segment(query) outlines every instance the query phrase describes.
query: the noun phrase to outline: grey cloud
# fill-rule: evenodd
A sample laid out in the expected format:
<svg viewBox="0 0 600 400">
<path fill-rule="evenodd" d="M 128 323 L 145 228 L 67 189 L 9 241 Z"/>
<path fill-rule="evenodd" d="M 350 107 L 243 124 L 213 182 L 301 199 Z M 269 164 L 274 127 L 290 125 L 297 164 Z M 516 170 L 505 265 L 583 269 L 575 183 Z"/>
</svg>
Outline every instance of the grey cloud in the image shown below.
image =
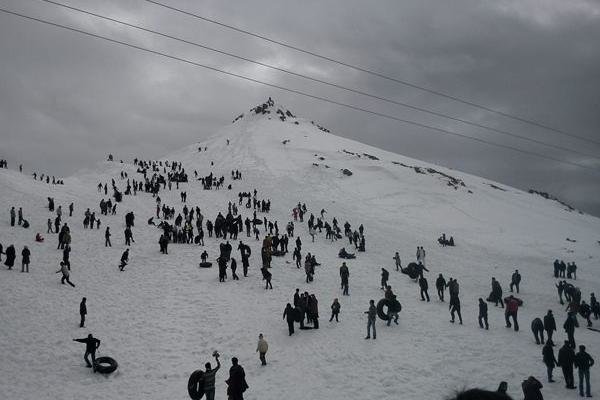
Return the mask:
<svg viewBox="0 0 600 400">
<path fill-rule="evenodd" d="M 14 164 L 22 161 L 27 168 L 63 175 L 93 164 L 112 151 L 124 158 L 140 155 L 155 157 L 202 139 L 243 111 L 271 96 L 302 116 L 321 122 L 335 133 L 419 159 L 440 164 L 526 189 L 535 187 L 600 216 L 600 174 L 456 138 L 437 135 L 426 130 L 375 117 L 231 78 L 184 64 L 0 14 L 0 155 Z M 600 7 L 596 1 L 491 1 L 459 0 L 448 2 L 428 0 L 400 2 L 390 0 L 367 3 L 358 0 L 277 2 L 259 0 L 244 2 L 165 0 L 164 2 L 364 67 L 532 119 L 600 141 L 600 50 L 596 44 L 600 34 Z M 600 147 L 510 120 L 329 63 L 172 12 L 139 0 L 102 2 L 65 0 L 69 4 L 124 20 L 345 85 L 600 156 Z M 200 49 L 91 18 L 38 1 L 3 1 L 7 8 L 58 21 L 217 67 L 401 117 L 567 160 L 599 166 L 598 161 L 534 145 L 370 99 L 331 89 Z"/>
</svg>

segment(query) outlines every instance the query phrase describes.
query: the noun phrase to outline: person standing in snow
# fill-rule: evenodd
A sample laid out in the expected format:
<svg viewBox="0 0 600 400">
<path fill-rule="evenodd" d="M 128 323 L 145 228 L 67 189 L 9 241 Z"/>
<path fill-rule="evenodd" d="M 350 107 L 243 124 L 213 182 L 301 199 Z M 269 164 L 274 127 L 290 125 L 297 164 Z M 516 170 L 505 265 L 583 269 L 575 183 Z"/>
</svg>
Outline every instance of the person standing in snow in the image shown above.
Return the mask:
<svg viewBox="0 0 600 400">
<path fill-rule="evenodd" d="M 105 231 L 105 247 L 112 247 L 110 239 L 111 234 L 110 231 L 110 227 L 107 227 Z"/>
<path fill-rule="evenodd" d="M 295 312 L 290 303 L 287 303 L 286 307 L 283 314 L 283 319 L 287 319 L 287 320 L 289 335 L 290 337 L 294 332 Z"/>
<path fill-rule="evenodd" d="M 478 320 L 480 328 L 484 328 L 484 323 L 485 325 L 485 329 L 489 331 L 488 316 L 488 307 L 486 302 L 481 298 L 479 298 L 479 313 Z"/>
<path fill-rule="evenodd" d="M 70 274 L 69 270 L 64 262 L 60 261 L 60 268 L 56 273 L 62 272 L 61 284 L 64 284 L 66 280 L 66 282 L 73 287 L 75 287 L 75 286 L 69 279 Z"/>
<path fill-rule="evenodd" d="M 332 322 L 335 316 L 336 323 L 337 322 L 339 322 L 338 317 L 340 310 L 341 306 L 337 298 L 335 298 L 331 306 L 332 313 L 330 318 L 329 322 Z"/>
<path fill-rule="evenodd" d="M 381 268 L 381 290 L 385 290 L 387 286 L 387 282 L 389 278 L 389 273 L 385 268 Z"/>
<path fill-rule="evenodd" d="M 373 330 L 373 339 L 376 339 L 376 328 L 375 324 L 377 316 L 377 309 L 374 303 L 374 299 L 369 301 L 370 305 L 368 311 L 363 312 L 368 315 L 367 328 L 367 335 L 364 339 L 370 339 L 371 335 L 370 331 Z"/>
<path fill-rule="evenodd" d="M 87 315 L 86 298 L 87 297 L 83 297 L 80 303 L 80 328 L 83 328 L 85 323 L 85 316 Z"/>
<path fill-rule="evenodd" d="M 30 257 L 31 253 L 27 246 L 24 246 L 23 250 L 22 251 L 22 271 L 20 272 L 25 272 L 29 273 L 29 271 Z"/>
<path fill-rule="evenodd" d="M 217 372 L 220 368 L 221 365 L 219 359 L 219 354 L 215 352 L 213 355 L 215 358 L 217 365 L 215 369 L 212 369 L 210 361 L 205 364 L 206 370 L 203 375 L 203 392 L 204 390 L 206 400 L 214 400 L 215 394 L 215 377 Z"/>
<path fill-rule="evenodd" d="M 521 276 L 518 270 L 518 269 L 511 275 L 510 291 L 513 292 L 513 288 L 516 288 L 516 292 L 519 293 L 519 285 L 521 281 Z"/>
<path fill-rule="evenodd" d="M 232 275 L 232 279 L 235 280 L 239 280 L 239 278 L 236 273 L 237 265 L 235 258 L 231 258 L 230 269 L 231 267 Z"/>
<path fill-rule="evenodd" d="M 245 372 L 242 366 L 238 364 L 238 359 L 234 356 L 231 361 L 232 361 L 232 366 L 229 372 L 229 378 L 225 381 L 228 385 L 227 393 L 230 400 L 243 400 L 243 394 L 249 387 L 245 379 Z"/>
<path fill-rule="evenodd" d="M 349 270 L 345 262 L 343 262 L 341 268 L 340 266 L 341 287 L 343 290 L 343 295 L 350 295 L 348 294 L 349 284 Z"/>
<path fill-rule="evenodd" d="M 438 296 L 440 300 L 440 301 L 444 302 L 444 297 L 445 287 L 447 286 L 446 281 L 441 272 L 436 280 L 436 287 Z"/>
<path fill-rule="evenodd" d="M 522 388 L 524 395 L 524 400 L 543 400 L 543 397 L 541 393 L 541 389 L 543 386 L 538 380 L 531 376 L 527 380 L 522 381 Z"/>
<path fill-rule="evenodd" d="M 455 321 L 455 313 L 457 313 L 459 318 L 459 322 L 462 326 L 462 319 L 460 305 L 460 300 L 458 296 L 458 293 L 454 292 L 452 292 L 450 296 L 449 309 L 450 309 L 451 317 L 452 318 L 450 322 L 454 323 Z"/>
<path fill-rule="evenodd" d="M 15 225 L 16 214 L 14 206 L 12 206 L 10 212 L 10 223 L 11 227 L 14 227 Z"/>
<path fill-rule="evenodd" d="M 124 231 L 125 241 L 125 245 L 130 247 L 132 240 L 135 244 L 135 240 L 133 240 L 133 237 L 131 229 L 128 225 Z"/>
<path fill-rule="evenodd" d="M 72 340 L 74 341 L 86 344 L 86 350 L 84 355 L 84 359 L 88 368 L 93 368 L 95 373 L 95 354 L 101 343 L 100 340 L 93 337 L 90 333 L 87 338 L 77 339 Z M 88 356 L 91 356 L 92 363 L 89 362 Z"/>
<path fill-rule="evenodd" d="M 266 354 L 268 350 L 268 344 L 264 338 L 263 334 L 261 332 L 259 335 L 256 352 L 259 352 L 259 356 L 261 363 L 263 366 L 267 365 L 266 360 Z"/>
<path fill-rule="evenodd" d="M 396 271 L 398 271 L 402 268 L 401 266 L 401 262 L 400 257 L 398 252 L 395 252 L 395 254 L 393 258 L 393 260 L 395 260 Z"/>
<path fill-rule="evenodd" d="M 553 377 L 553 370 L 557 364 L 557 361 L 554 355 L 553 350 L 553 345 L 551 341 L 547 341 L 542 350 L 543 361 L 547 368 L 547 375 L 549 383 L 554 382 Z"/>
<path fill-rule="evenodd" d="M 19 207 L 18 214 L 18 225 L 21 226 L 23 222 L 23 212 L 21 207 Z"/>
<path fill-rule="evenodd" d="M 566 388 L 571 389 L 575 389 L 574 383 L 573 370 L 573 366 L 575 359 L 575 354 L 573 349 L 570 345 L 570 342 L 567 340 L 561 348 L 558 353 L 558 360 L 557 365 L 561 367 L 563 374 L 566 386 Z"/>
<path fill-rule="evenodd" d="M 15 246 L 11 244 L 6 248 L 5 253 L 6 257 L 4 263 L 8 268 L 10 271 L 14 265 L 15 260 L 16 256 L 16 251 L 14 247 Z"/>
<path fill-rule="evenodd" d="M 579 382 L 579 392 L 581 397 L 585 396 L 584 395 L 584 380 L 585 382 L 585 391 L 586 397 L 591 397 L 590 382 L 590 368 L 594 365 L 594 361 L 592 357 L 585 351 L 585 346 L 580 344 L 579 348 L 579 352 L 575 356 L 574 363 L 576 368 L 578 368 Z"/>
<path fill-rule="evenodd" d="M 428 294 L 428 283 L 426 278 L 421 274 L 421 275 L 418 281 L 420 289 L 421 300 L 424 301 L 426 297 L 428 303 L 430 300 L 430 298 Z"/>
<path fill-rule="evenodd" d="M 548 310 L 548 312 L 546 316 L 544 316 L 543 322 L 547 335 L 547 341 L 551 343 L 553 345 L 552 339 L 553 333 L 556 329 L 556 323 L 554 317 L 552 313 L 552 310 Z"/>
<path fill-rule="evenodd" d="M 521 304 L 520 300 L 511 295 L 504 299 L 505 304 L 506 302 L 505 315 L 506 327 L 509 328 L 511 327 L 510 319 L 512 316 L 515 331 L 519 331 L 519 327 L 517 317 L 518 309 Z"/>
</svg>

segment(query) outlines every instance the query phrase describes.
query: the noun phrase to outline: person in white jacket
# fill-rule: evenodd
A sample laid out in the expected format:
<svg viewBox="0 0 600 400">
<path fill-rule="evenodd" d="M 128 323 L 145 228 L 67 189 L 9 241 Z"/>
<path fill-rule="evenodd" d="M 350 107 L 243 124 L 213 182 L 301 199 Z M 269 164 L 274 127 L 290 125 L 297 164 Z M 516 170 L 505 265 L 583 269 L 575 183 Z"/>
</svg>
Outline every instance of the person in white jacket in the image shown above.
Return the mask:
<svg viewBox="0 0 600 400">
<path fill-rule="evenodd" d="M 268 350 L 268 344 L 264 338 L 262 332 L 259 336 L 256 352 L 259 352 L 259 356 L 261 361 L 262 366 L 266 365 L 266 359 L 265 357 Z"/>
<path fill-rule="evenodd" d="M 70 272 L 66 264 L 62 261 L 60 263 L 60 267 L 61 267 L 56 273 L 62 272 L 62 274 L 61 283 L 64 284 L 66 280 L 66 282 L 73 287 L 75 287 L 75 285 L 69 280 Z"/>
</svg>

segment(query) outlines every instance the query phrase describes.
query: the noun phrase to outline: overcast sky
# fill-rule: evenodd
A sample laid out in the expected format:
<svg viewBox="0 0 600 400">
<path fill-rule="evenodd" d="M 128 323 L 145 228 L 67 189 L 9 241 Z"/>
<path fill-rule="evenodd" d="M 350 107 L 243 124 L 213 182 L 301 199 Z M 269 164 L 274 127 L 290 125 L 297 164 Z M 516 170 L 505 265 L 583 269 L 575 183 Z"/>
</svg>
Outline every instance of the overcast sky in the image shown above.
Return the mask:
<svg viewBox="0 0 600 400">
<path fill-rule="evenodd" d="M 346 109 L 255 84 L 168 59 L 0 13 L 0 158 L 6 158 L 13 168 L 22 161 L 27 171 L 36 170 L 66 176 L 81 168 L 92 168 L 110 152 L 123 159 L 158 157 L 206 137 L 238 115 L 271 96 L 297 114 L 318 121 L 334 133 L 395 152 L 489 178 L 524 189 L 533 188 L 547 191 L 585 211 L 600 216 L 600 160 L 492 133 L 488 131 L 309 82 L 245 62 L 71 11 L 37 0 L 0 0 L 0 7 L 79 28 L 244 75 L 370 109 L 590 167 L 595 171 L 502 149 Z M 159 0 L 171 5 L 356 65 L 545 124 L 600 143 L 600 2 L 596 0 L 421 0 L 239 1 Z M 322 79 L 508 131 L 600 158 L 600 146 L 521 123 L 249 37 L 141 0 L 64 0 L 64 3 Z"/>
</svg>

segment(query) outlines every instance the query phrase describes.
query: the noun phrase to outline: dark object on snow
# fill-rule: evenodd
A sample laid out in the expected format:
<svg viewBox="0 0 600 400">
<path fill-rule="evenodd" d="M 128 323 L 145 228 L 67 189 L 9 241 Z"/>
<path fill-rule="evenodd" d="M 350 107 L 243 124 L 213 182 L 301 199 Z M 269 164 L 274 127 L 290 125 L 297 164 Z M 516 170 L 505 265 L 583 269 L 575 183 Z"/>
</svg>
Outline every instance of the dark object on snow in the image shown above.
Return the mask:
<svg viewBox="0 0 600 400">
<path fill-rule="evenodd" d="M 416 263 L 412 262 L 414 263 L 409 263 L 407 267 L 401 270 L 402 273 L 406 274 L 412 279 L 417 279 L 419 275 L 419 267 Z"/>
<path fill-rule="evenodd" d="M 115 188 L 114 193 L 114 195 L 113 196 L 116 202 L 121 202 L 122 200 L 122 193 L 118 191 Z"/>
<path fill-rule="evenodd" d="M 278 251 L 280 250 L 276 251 L 275 251 L 271 253 L 272 256 L 281 257 L 281 256 L 285 256 L 286 253 L 283 251 Z"/>
<path fill-rule="evenodd" d="M 200 370 L 195 370 L 190 376 L 188 382 L 188 393 L 192 400 L 200 400 L 204 395 L 204 371 Z"/>
<path fill-rule="evenodd" d="M 402 308 L 400 303 L 396 299 L 392 300 L 384 298 L 379 301 L 377 305 L 377 314 L 379 318 L 385 321 L 389 320 L 389 311 L 396 312 L 400 312 Z M 387 313 L 384 309 L 385 306 L 387 309 Z"/>
<path fill-rule="evenodd" d="M 94 367 L 96 372 L 105 374 L 109 374 L 115 371 L 118 367 L 118 363 L 113 358 L 109 357 L 100 357 L 96 358 Z"/>
<path fill-rule="evenodd" d="M 348 169 L 344 169 L 346 168 L 342 169 L 342 173 L 347 176 L 351 176 L 354 174 Z"/>
<path fill-rule="evenodd" d="M 212 263 L 210 262 L 201 262 L 199 265 L 200 268 L 210 268 L 212 267 Z"/>
<path fill-rule="evenodd" d="M 28 221 L 24 219 L 23 218 L 22 227 L 26 229 L 29 228 L 30 225 Z"/>
<path fill-rule="evenodd" d="M 254 218 L 253 224 L 256 225 L 262 225 L 263 221 L 260 219 L 256 218 L 255 220 Z"/>
<path fill-rule="evenodd" d="M 351 253 L 347 253 L 347 252 L 344 247 L 339 251 L 338 255 L 340 258 L 347 259 L 354 259 L 356 258 L 355 254 Z"/>
</svg>

